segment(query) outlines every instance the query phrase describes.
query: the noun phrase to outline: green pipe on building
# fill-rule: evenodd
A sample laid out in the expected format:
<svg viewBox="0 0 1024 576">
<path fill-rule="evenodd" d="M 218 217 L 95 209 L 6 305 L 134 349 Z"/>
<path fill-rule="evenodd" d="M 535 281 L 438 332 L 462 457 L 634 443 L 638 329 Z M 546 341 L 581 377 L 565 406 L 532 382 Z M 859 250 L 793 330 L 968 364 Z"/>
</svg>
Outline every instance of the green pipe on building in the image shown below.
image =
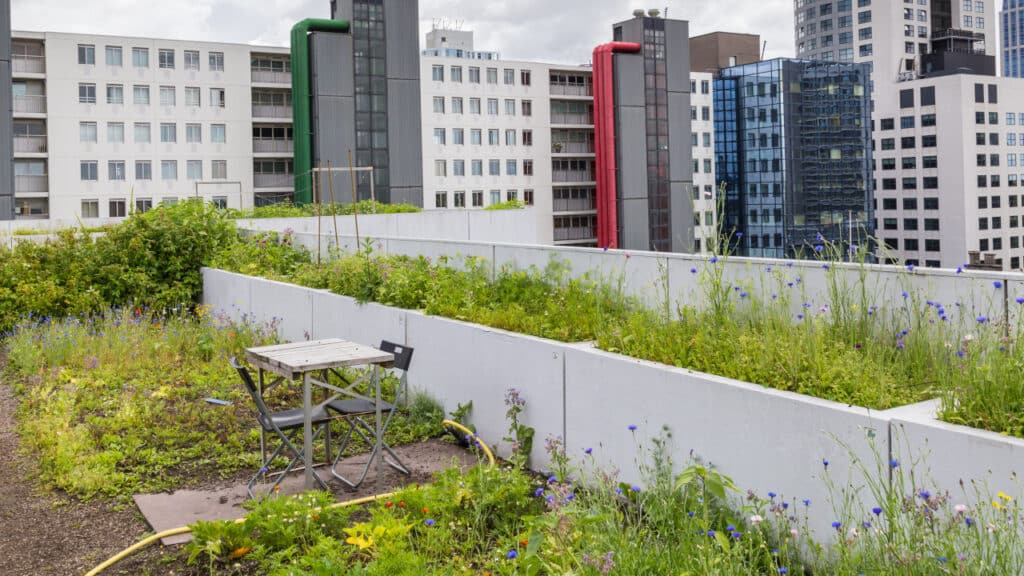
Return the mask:
<svg viewBox="0 0 1024 576">
<path fill-rule="evenodd" d="M 291 33 L 291 56 L 294 156 L 294 200 L 297 205 L 312 203 L 312 156 L 311 91 L 308 38 L 309 32 L 320 31 L 348 33 L 351 28 L 348 20 L 306 19 L 294 24 Z"/>
</svg>

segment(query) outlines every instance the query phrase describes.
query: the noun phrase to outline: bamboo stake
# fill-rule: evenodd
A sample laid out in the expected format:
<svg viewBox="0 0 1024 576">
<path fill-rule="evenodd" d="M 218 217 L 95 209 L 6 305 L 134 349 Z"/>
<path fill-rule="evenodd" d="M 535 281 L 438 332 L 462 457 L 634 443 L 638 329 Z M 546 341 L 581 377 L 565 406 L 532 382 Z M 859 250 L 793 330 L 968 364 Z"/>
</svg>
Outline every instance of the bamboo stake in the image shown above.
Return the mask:
<svg viewBox="0 0 1024 576">
<path fill-rule="evenodd" d="M 332 212 L 334 228 L 335 242 L 335 248 L 340 251 L 340 246 L 337 219 L 337 205 L 333 187 L 333 173 L 330 160 L 329 159 L 327 165 L 330 197 L 332 202 Z"/>
<path fill-rule="evenodd" d="M 317 249 L 317 263 L 318 269 L 321 265 L 321 205 L 320 198 L 322 187 L 322 161 L 318 161 L 317 178 L 314 182 L 316 183 L 314 198 L 317 216 Z"/>
<path fill-rule="evenodd" d="M 353 207 L 353 214 L 355 227 L 356 245 L 358 251 L 360 244 L 360 239 L 358 223 L 358 205 L 355 172 L 353 168 L 353 158 L 351 148 L 348 152 L 349 169 L 352 189 Z"/>
</svg>

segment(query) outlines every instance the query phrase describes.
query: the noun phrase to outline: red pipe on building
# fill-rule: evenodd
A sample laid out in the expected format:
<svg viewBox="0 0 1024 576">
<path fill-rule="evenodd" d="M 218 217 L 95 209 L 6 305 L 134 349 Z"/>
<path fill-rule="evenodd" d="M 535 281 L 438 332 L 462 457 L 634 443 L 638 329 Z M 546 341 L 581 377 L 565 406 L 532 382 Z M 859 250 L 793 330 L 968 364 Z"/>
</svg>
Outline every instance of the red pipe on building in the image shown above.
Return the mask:
<svg viewBox="0 0 1024 576">
<path fill-rule="evenodd" d="M 614 94 L 613 54 L 617 52 L 637 53 L 641 50 L 641 44 L 630 42 L 611 42 L 595 47 L 593 54 L 593 71 L 594 109 L 597 217 L 597 228 L 598 246 L 608 248 L 618 248 L 616 190 L 616 161 Z"/>
</svg>

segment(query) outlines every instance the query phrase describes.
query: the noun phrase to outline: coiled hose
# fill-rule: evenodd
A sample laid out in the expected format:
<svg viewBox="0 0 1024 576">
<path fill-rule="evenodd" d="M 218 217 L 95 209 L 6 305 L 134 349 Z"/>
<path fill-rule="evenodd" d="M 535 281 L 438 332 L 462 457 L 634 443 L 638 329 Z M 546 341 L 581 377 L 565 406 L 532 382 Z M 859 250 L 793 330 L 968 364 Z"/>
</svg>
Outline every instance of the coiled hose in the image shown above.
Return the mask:
<svg viewBox="0 0 1024 576">
<path fill-rule="evenodd" d="M 118 562 L 164 538 L 191 532 L 191 528 L 187 526 L 166 530 L 148 537 L 125 549 L 89 571 L 85 576 L 95 576 Z M 495 465 L 495 459 L 491 450 L 474 432 L 459 423 L 449 420 L 445 420 L 441 423 L 447 428 L 453 428 L 467 435 L 483 451 L 487 458 L 490 466 Z M 398 492 L 391 492 L 382 494 L 360 498 L 334 504 L 329 507 L 345 507 L 359 505 L 394 496 Z M 235 520 L 235 523 L 241 523 L 245 521 L 244 517 Z"/>
</svg>

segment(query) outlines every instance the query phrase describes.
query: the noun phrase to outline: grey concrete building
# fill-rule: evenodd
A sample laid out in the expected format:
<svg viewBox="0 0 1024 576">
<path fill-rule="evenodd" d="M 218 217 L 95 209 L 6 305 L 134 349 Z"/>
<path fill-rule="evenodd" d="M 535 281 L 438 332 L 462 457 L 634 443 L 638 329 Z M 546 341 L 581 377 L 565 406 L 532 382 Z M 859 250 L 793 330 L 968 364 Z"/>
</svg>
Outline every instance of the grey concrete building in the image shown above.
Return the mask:
<svg viewBox="0 0 1024 576">
<path fill-rule="evenodd" d="M 751 34 L 724 32 L 715 32 L 693 37 L 689 39 L 690 53 L 690 66 L 692 72 L 709 72 L 717 75 L 718 71 L 724 68 L 756 62 L 760 60 L 761 52 L 761 43 L 759 35 Z"/>
<path fill-rule="evenodd" d="M 11 35 L 10 0 L 1 0 L 0 5 L 0 220 L 12 220 L 14 216 L 13 137 L 13 104 L 11 58 Z"/>
<path fill-rule="evenodd" d="M 350 149 L 356 167 L 374 166 L 374 195 L 381 202 L 422 205 L 422 156 L 421 143 L 418 11 L 418 0 L 331 0 L 331 19 L 350 21 L 350 33 L 312 32 L 310 40 L 310 54 L 313 127 L 313 166 L 347 167 Z M 351 198 L 350 178 L 335 174 L 333 185 L 340 202 Z M 369 199 L 371 189 L 368 174 L 360 173 L 357 183 L 358 198 Z"/>
<path fill-rule="evenodd" d="M 693 251 L 694 226 L 693 222 L 689 36 L 688 21 L 661 19 L 654 10 L 645 15 L 639 10 L 633 18 L 613 25 L 613 42 L 596 48 L 594 60 L 595 110 L 595 131 L 597 146 L 598 243 L 602 246 L 673 252 Z"/>
</svg>

